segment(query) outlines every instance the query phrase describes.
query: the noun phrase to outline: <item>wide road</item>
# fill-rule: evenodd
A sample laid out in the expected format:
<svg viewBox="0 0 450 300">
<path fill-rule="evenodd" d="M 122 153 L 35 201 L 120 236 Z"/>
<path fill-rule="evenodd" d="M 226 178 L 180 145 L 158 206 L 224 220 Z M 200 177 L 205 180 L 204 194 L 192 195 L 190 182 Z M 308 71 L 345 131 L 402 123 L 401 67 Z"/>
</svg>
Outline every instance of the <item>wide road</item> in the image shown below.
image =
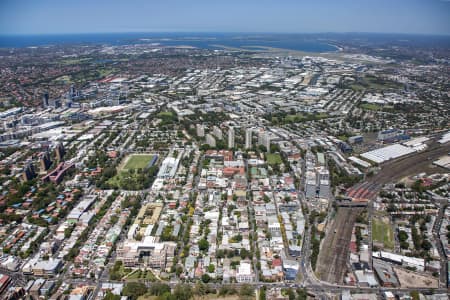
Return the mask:
<svg viewBox="0 0 450 300">
<path fill-rule="evenodd" d="M 356 286 L 334 285 L 321 282 L 308 284 L 304 284 L 284 282 L 276 282 L 272 283 L 262 282 L 251 282 L 249 283 L 232 283 L 231 286 L 238 287 L 245 285 L 250 285 L 256 288 L 260 288 L 264 286 L 278 288 L 301 288 L 306 287 L 311 292 L 326 292 L 338 293 L 344 290 L 349 290 L 355 293 L 375 293 L 377 294 L 383 291 L 391 291 L 396 293 L 400 292 L 404 292 L 408 293 L 413 291 L 417 291 L 426 293 L 430 292 L 439 293 L 446 293 L 449 291 L 445 288 L 406 288 L 370 287 L 360 287 Z M 218 289 L 224 285 L 223 283 L 208 283 L 206 285 L 212 288 Z M 86 280 L 73 280 L 70 282 L 74 284 L 79 283 L 93 283 L 92 281 Z M 167 282 L 163 282 L 173 288 L 180 283 Z M 105 281 L 101 283 L 124 283 L 120 281 Z M 149 287 L 154 283 L 147 281 L 145 284 Z M 191 282 L 186 282 L 186 284 L 194 285 L 197 283 Z"/>
</svg>

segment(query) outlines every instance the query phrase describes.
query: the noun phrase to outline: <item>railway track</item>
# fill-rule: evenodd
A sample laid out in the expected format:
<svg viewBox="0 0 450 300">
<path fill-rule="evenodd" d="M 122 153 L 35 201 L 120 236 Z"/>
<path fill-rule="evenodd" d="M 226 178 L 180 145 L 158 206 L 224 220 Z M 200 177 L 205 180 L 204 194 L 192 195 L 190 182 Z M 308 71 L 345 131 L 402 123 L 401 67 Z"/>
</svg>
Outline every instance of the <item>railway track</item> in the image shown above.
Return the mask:
<svg viewBox="0 0 450 300">
<path fill-rule="evenodd" d="M 328 282 L 339 283 L 343 282 L 344 276 L 347 270 L 347 263 L 349 252 L 349 247 L 352 231 L 355 221 L 357 215 L 361 212 L 361 208 L 347 208 L 341 207 L 337 214 L 332 228 L 335 231 L 330 231 L 323 242 L 319 256 L 318 272 L 321 280 L 327 281 Z"/>
</svg>

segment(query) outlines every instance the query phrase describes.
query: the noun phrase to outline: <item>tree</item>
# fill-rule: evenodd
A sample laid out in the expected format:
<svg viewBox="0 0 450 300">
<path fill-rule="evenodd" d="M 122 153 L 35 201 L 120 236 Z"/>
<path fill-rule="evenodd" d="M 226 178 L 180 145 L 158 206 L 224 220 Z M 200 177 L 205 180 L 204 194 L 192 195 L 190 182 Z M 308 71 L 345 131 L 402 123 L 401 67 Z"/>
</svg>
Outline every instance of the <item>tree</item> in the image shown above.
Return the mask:
<svg viewBox="0 0 450 300">
<path fill-rule="evenodd" d="M 422 249 L 427 250 L 425 251 L 429 251 L 430 250 L 432 246 L 430 242 L 427 240 L 423 240 L 422 244 L 421 245 Z"/>
<path fill-rule="evenodd" d="M 169 292 L 168 292 L 164 293 L 164 294 L 157 297 L 157 300 L 177 300 L 176 297 Z"/>
<path fill-rule="evenodd" d="M 206 294 L 207 294 L 208 290 L 207 286 L 203 283 L 201 282 L 197 282 L 194 288 L 194 289 L 193 293 L 198 296 L 202 296 Z"/>
<path fill-rule="evenodd" d="M 267 148 L 263 145 L 259 145 L 258 148 L 259 151 L 262 152 L 267 152 Z"/>
<path fill-rule="evenodd" d="M 410 292 L 410 296 L 411 296 L 413 300 L 418 300 L 420 299 L 419 292 L 417 291 L 412 291 Z"/>
<path fill-rule="evenodd" d="M 121 296 L 120 295 L 116 295 L 112 293 L 112 292 L 108 290 L 105 295 L 104 300 L 120 300 L 121 298 Z"/>
<path fill-rule="evenodd" d="M 198 244 L 200 252 L 201 251 L 207 251 L 209 247 L 209 244 L 207 240 L 203 238 L 203 239 L 200 240 Z"/>
<path fill-rule="evenodd" d="M 302 288 L 304 289 L 297 289 L 297 300 L 306 300 L 307 298 L 307 293 L 306 289 Z"/>
<path fill-rule="evenodd" d="M 264 285 L 259 291 L 259 300 L 266 300 L 266 288 Z"/>
<path fill-rule="evenodd" d="M 243 248 L 240 251 L 240 257 L 243 259 L 247 258 L 245 257 L 250 257 L 251 253 L 247 250 Z"/>
<path fill-rule="evenodd" d="M 290 289 L 287 289 L 287 294 L 289 298 L 289 300 L 295 300 L 295 293 L 292 288 L 288 288 Z"/>
<path fill-rule="evenodd" d="M 209 275 L 205 273 L 205 275 L 204 273 L 201 277 L 202 282 L 204 283 L 208 283 L 211 279 Z"/>
<path fill-rule="evenodd" d="M 280 148 L 278 144 L 271 144 L 270 147 L 270 152 L 273 153 L 280 152 Z"/>
<path fill-rule="evenodd" d="M 207 144 L 203 144 L 200 146 L 200 150 L 202 151 L 206 151 L 210 149 L 211 147 Z"/>
<path fill-rule="evenodd" d="M 400 245 L 401 249 L 408 249 L 409 247 L 409 243 L 408 242 L 403 241 L 399 243 L 401 244 Z"/>
<path fill-rule="evenodd" d="M 190 285 L 184 284 L 179 284 L 175 286 L 173 294 L 177 300 L 186 300 L 190 299 L 193 295 L 192 289 Z"/>
<path fill-rule="evenodd" d="M 398 234 L 398 238 L 400 242 L 404 242 L 408 239 L 408 235 L 405 231 L 401 230 L 400 230 Z"/>
<path fill-rule="evenodd" d="M 147 288 L 145 284 L 137 282 L 130 282 L 126 284 L 123 289 L 122 294 L 129 297 L 133 300 L 137 299 L 138 297 L 143 295 L 147 292 Z"/>
<path fill-rule="evenodd" d="M 241 242 L 243 237 L 242 236 L 241 234 L 238 234 L 234 236 L 230 239 L 233 240 L 230 242 Z"/>
<path fill-rule="evenodd" d="M 156 282 L 151 285 L 149 291 L 151 295 L 159 296 L 171 291 L 170 286 L 166 284 Z"/>
<path fill-rule="evenodd" d="M 219 296 L 233 295 L 237 293 L 236 289 L 232 286 L 228 285 L 224 285 L 220 287 L 219 292 Z"/>
<path fill-rule="evenodd" d="M 248 284 L 243 284 L 240 289 L 239 292 L 239 296 L 243 298 L 252 297 L 254 297 L 254 288 Z"/>
<path fill-rule="evenodd" d="M 213 273 L 215 270 L 215 266 L 212 264 L 211 263 L 208 267 L 208 271 L 209 273 Z"/>
<path fill-rule="evenodd" d="M 72 231 L 72 228 L 66 228 L 64 231 L 64 238 L 68 239 L 71 235 Z"/>
<path fill-rule="evenodd" d="M 416 192 L 421 193 L 425 190 L 422 184 L 422 181 L 420 180 L 415 181 L 412 185 L 411 188 L 411 189 Z"/>
<path fill-rule="evenodd" d="M 413 226 L 411 231 L 412 233 L 412 237 L 415 249 L 419 249 L 421 245 L 421 240 L 420 235 L 419 235 L 415 226 Z"/>
</svg>

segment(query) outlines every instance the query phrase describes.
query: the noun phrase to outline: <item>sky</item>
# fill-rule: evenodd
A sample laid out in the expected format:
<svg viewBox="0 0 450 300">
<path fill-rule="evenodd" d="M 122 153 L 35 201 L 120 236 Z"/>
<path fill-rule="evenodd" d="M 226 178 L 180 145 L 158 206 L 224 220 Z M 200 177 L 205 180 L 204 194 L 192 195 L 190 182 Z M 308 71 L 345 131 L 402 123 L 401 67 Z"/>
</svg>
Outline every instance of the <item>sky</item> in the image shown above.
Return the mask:
<svg viewBox="0 0 450 300">
<path fill-rule="evenodd" d="M 51 34 L 74 33 L 139 32 L 240 32 L 303 33 L 340 32 L 414 33 L 425 34 L 450 35 L 450 0 L 0 0 L 0 34 Z"/>
</svg>

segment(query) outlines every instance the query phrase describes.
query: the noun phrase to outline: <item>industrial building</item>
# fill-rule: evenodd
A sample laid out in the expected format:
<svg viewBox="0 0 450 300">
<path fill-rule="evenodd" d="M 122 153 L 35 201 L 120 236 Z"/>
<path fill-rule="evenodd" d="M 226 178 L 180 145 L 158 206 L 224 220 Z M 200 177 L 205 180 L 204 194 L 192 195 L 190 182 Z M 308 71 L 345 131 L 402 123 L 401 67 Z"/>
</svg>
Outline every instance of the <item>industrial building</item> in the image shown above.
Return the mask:
<svg viewBox="0 0 450 300">
<path fill-rule="evenodd" d="M 448 155 L 440 157 L 438 160 L 437 160 L 433 162 L 433 164 L 450 170 L 450 156 Z"/>
<path fill-rule="evenodd" d="M 413 148 L 407 147 L 400 144 L 394 144 L 389 146 L 374 150 L 360 154 L 362 155 L 360 156 L 376 163 L 380 163 L 406 155 L 416 152 L 417 151 Z"/>
<path fill-rule="evenodd" d="M 379 131 L 378 134 L 377 139 L 381 141 L 393 140 L 397 139 L 401 139 L 402 135 L 404 134 L 403 131 L 397 129 L 391 128 L 390 129 Z"/>
<path fill-rule="evenodd" d="M 353 136 L 348 138 L 348 143 L 351 144 L 359 144 L 363 142 L 363 136 L 359 135 L 355 136 Z"/>
<path fill-rule="evenodd" d="M 393 253 L 382 251 L 378 251 L 380 252 L 373 252 L 373 257 L 376 258 L 392 263 L 404 266 L 405 267 L 410 267 L 415 268 L 422 273 L 425 269 L 425 260 L 421 258 L 410 257 Z"/>
</svg>

